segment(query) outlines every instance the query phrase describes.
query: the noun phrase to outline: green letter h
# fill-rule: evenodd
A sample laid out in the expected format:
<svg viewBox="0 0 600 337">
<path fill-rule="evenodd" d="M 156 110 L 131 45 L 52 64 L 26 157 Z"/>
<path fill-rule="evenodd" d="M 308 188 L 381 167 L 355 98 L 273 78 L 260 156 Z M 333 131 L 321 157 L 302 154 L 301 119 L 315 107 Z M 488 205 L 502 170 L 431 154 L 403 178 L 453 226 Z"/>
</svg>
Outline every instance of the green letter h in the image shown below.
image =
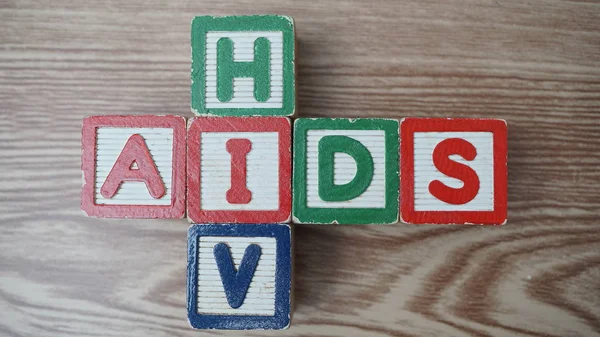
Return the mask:
<svg viewBox="0 0 600 337">
<path fill-rule="evenodd" d="M 233 78 L 250 77 L 254 78 L 254 97 L 257 102 L 264 102 L 268 100 L 270 96 L 270 41 L 266 38 L 262 37 L 256 39 L 254 43 L 254 62 L 235 62 L 233 59 L 233 41 L 229 38 L 221 38 L 217 44 L 217 98 L 222 102 L 226 102 L 231 100 L 233 96 Z"/>
</svg>

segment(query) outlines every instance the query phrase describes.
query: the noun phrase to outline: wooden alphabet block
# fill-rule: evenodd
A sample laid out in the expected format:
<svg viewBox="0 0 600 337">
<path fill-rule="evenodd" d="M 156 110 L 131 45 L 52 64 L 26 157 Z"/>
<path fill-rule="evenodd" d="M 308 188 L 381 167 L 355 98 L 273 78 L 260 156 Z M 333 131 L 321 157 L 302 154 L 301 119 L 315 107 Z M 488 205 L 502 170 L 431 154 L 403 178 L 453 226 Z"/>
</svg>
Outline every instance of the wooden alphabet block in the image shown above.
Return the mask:
<svg viewBox="0 0 600 337">
<path fill-rule="evenodd" d="M 92 116 L 84 119 L 82 133 L 82 168 L 84 180 L 81 196 L 81 208 L 88 216 L 118 218 L 182 218 L 185 213 L 185 178 L 186 168 L 185 155 L 186 123 L 184 118 L 179 116 Z"/>
<path fill-rule="evenodd" d="M 287 16 L 267 15 L 254 15 L 252 16 L 228 16 L 224 17 L 204 16 L 196 17 L 192 23 L 192 68 L 191 107 L 196 114 L 214 116 L 290 116 L 294 114 L 295 108 L 295 37 L 293 19 Z"/>
<path fill-rule="evenodd" d="M 401 201 L 401 218 L 403 222 L 415 224 L 505 224 L 507 216 L 507 126 L 504 120 L 480 119 L 408 118 L 401 121 Z"/>
<path fill-rule="evenodd" d="M 298 223 L 345 224 L 384 224 L 398 222 L 398 207 L 399 165 L 398 161 L 399 133 L 398 121 L 389 119 L 318 119 L 300 118 L 294 122 L 294 141 L 293 220 Z"/>
<path fill-rule="evenodd" d="M 265 223 L 288 222 L 291 212 L 291 121 L 284 117 L 233 117 L 207 118 L 190 119 L 188 134 L 188 218 L 195 223 Z"/>
<path fill-rule="evenodd" d="M 232 224 L 199 224 L 190 226 L 188 233 L 187 299 L 188 317 L 191 326 L 198 329 L 250 330 L 255 329 L 285 329 L 289 326 L 291 317 L 291 265 L 292 259 L 290 226 L 285 224 L 258 224 L 254 225 Z"/>
</svg>

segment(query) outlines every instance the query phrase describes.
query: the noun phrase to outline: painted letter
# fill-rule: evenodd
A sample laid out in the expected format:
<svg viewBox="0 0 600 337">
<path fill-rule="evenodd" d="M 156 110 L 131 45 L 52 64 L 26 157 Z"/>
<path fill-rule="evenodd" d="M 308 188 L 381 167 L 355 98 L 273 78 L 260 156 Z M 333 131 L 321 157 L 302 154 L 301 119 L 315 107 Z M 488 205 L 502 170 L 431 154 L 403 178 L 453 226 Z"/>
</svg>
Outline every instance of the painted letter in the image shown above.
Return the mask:
<svg viewBox="0 0 600 337">
<path fill-rule="evenodd" d="M 479 191 L 480 183 L 477 173 L 470 167 L 461 163 L 454 161 L 449 158 L 450 155 L 461 155 L 465 160 L 472 161 L 477 155 L 476 148 L 469 142 L 463 139 L 457 138 L 452 138 L 441 141 L 435 148 L 432 157 L 435 167 L 442 173 L 446 175 L 463 181 L 464 185 L 460 188 L 455 188 L 449 187 L 438 180 L 432 181 L 429 185 L 429 192 L 435 197 L 444 202 L 457 205 L 468 203 L 476 197 Z"/>
<path fill-rule="evenodd" d="M 112 198 L 117 192 L 122 183 L 126 181 L 139 181 L 144 182 L 151 196 L 156 199 L 161 198 L 166 192 L 165 187 L 157 168 L 146 144 L 142 136 L 138 134 L 134 134 L 129 138 L 101 188 L 100 193 L 106 198 Z M 138 166 L 135 169 L 134 164 Z"/>
<path fill-rule="evenodd" d="M 254 40 L 254 61 L 250 62 L 236 62 L 233 60 L 234 56 L 234 45 L 232 40 L 228 38 L 221 38 L 217 43 L 217 55 L 218 59 L 217 74 L 217 98 L 222 102 L 230 101 L 233 97 L 233 78 L 253 78 L 254 82 L 254 97 L 257 102 L 264 102 L 268 100 L 270 96 L 270 63 L 271 49 L 269 39 L 262 37 Z"/>
<path fill-rule="evenodd" d="M 247 163 L 246 158 L 252 147 L 250 140 L 246 139 L 229 139 L 226 143 L 226 148 L 231 156 L 231 187 L 226 193 L 227 202 L 231 204 L 247 204 L 251 201 L 252 193 L 247 188 Z"/>
<path fill-rule="evenodd" d="M 324 201 L 344 201 L 353 199 L 364 193 L 371 183 L 374 172 L 374 166 L 372 157 L 368 149 L 358 141 L 352 138 L 344 136 L 325 136 L 320 139 L 318 146 L 318 158 L 319 172 L 318 177 L 319 197 Z M 338 185 L 334 184 L 334 156 L 336 152 L 345 153 L 351 156 L 356 161 L 357 169 L 356 174 L 352 180 L 346 184 Z"/>
<path fill-rule="evenodd" d="M 238 270 L 236 271 L 235 266 L 228 245 L 224 243 L 220 243 L 214 246 L 214 255 L 222 281 L 228 303 L 234 309 L 239 308 L 243 303 L 258 264 L 261 254 L 261 247 L 255 244 L 250 244 L 246 249 Z"/>
</svg>

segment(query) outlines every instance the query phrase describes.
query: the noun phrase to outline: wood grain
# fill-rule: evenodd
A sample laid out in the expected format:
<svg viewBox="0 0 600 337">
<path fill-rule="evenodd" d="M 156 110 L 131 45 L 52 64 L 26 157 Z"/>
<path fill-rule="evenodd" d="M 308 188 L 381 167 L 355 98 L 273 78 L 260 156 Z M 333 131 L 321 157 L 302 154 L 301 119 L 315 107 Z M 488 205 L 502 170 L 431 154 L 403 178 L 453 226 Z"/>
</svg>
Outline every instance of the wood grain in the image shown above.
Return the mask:
<svg viewBox="0 0 600 337">
<path fill-rule="evenodd" d="M 600 82 L 600 3 L 596 1 L 517 0 L 400 0 L 295 2 L 291 0 L 238 1 L 53 1 L 3 0 L 0 5 L 0 336 L 241 336 L 245 333 L 191 331 L 186 321 L 185 296 L 186 221 L 104 220 L 84 217 L 80 211 L 80 131 L 83 116 L 95 114 L 179 114 L 189 117 L 190 22 L 193 15 L 271 13 L 294 15 L 299 39 L 298 108 L 299 116 L 377 117 L 400 118 L 408 116 L 505 118 L 509 126 L 509 223 L 501 228 L 446 226 L 295 226 L 296 261 L 296 309 L 291 330 L 280 333 L 248 332 L 247 336 L 600 336 Z"/>
</svg>

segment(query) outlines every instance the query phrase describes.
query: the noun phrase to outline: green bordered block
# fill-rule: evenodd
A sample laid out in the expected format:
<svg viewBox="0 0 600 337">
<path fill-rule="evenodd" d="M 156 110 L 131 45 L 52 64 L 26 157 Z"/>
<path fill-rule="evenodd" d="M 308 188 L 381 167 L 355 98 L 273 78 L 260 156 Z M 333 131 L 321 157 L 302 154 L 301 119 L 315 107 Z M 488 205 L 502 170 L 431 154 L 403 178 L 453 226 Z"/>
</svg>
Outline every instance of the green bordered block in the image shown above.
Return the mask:
<svg viewBox="0 0 600 337">
<path fill-rule="evenodd" d="M 256 15 L 254 16 L 229 16 L 223 17 L 205 16 L 195 17 L 192 23 L 191 42 L 192 47 L 191 96 L 191 107 L 195 114 L 205 116 L 293 116 L 295 109 L 295 37 L 292 17 L 272 15 Z"/>
<path fill-rule="evenodd" d="M 383 119 L 316 119 L 300 118 L 294 122 L 293 213 L 294 222 L 303 223 L 332 224 L 385 224 L 397 222 L 399 209 L 399 124 L 397 120 Z"/>
</svg>

